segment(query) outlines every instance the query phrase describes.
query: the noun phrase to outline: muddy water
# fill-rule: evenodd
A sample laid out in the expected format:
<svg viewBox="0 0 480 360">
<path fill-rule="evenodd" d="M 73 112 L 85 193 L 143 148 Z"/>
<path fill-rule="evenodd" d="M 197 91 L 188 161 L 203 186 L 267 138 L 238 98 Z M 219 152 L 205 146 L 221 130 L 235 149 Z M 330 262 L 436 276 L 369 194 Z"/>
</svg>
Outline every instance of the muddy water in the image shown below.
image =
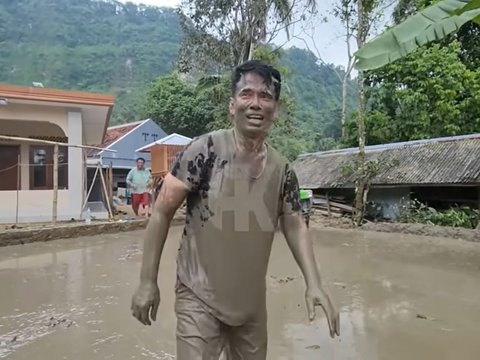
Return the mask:
<svg viewBox="0 0 480 360">
<path fill-rule="evenodd" d="M 269 325 L 269 359 L 364 359 L 368 360 L 385 359 L 480 359 L 480 244 L 457 241 L 397 235 L 333 230 L 311 231 L 315 238 L 315 249 L 324 277 L 341 311 L 341 337 L 332 341 L 328 336 L 325 318 L 319 308 L 317 320 L 312 324 L 307 323 L 303 299 L 303 282 L 283 238 L 278 236 L 272 254 L 268 277 Z M 173 228 L 162 259 L 160 274 L 162 300 L 159 319 L 152 327 L 144 327 L 131 317 L 129 310 L 130 300 L 138 279 L 143 231 L 0 248 L 0 358 L 13 359 L 175 359 L 173 296 L 175 258 L 181 227 Z"/>
</svg>

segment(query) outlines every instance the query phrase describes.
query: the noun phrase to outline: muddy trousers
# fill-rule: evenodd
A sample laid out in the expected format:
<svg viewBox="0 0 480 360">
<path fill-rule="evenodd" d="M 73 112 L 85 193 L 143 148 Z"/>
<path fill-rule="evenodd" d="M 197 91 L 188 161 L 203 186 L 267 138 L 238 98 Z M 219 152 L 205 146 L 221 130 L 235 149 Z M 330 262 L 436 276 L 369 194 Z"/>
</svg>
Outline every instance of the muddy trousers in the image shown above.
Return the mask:
<svg viewBox="0 0 480 360">
<path fill-rule="evenodd" d="M 222 322 L 212 315 L 192 292 L 181 283 L 177 285 L 175 308 L 177 319 L 176 341 L 177 345 L 177 360 L 265 360 L 267 351 L 267 321 L 266 310 L 257 318 L 239 326 L 230 326 Z"/>
</svg>

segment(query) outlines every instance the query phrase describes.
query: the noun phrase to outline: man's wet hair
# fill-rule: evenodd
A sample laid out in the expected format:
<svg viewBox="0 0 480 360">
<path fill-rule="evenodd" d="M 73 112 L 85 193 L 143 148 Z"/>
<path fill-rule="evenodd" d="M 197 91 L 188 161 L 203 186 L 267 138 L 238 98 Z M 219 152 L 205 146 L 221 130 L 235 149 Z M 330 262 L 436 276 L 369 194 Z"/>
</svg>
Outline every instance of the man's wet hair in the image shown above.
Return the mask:
<svg viewBox="0 0 480 360">
<path fill-rule="evenodd" d="M 146 162 L 144 158 L 142 157 L 138 157 L 136 160 L 136 162 L 141 161 L 144 163 Z"/>
<path fill-rule="evenodd" d="M 236 94 L 238 84 L 243 75 L 250 73 L 254 73 L 262 77 L 267 85 L 267 86 L 271 86 L 272 82 L 275 90 L 275 100 L 279 100 L 281 89 L 281 75 L 279 71 L 273 67 L 262 62 L 257 60 L 250 60 L 240 65 L 235 68 L 232 74 L 232 97 Z"/>
</svg>

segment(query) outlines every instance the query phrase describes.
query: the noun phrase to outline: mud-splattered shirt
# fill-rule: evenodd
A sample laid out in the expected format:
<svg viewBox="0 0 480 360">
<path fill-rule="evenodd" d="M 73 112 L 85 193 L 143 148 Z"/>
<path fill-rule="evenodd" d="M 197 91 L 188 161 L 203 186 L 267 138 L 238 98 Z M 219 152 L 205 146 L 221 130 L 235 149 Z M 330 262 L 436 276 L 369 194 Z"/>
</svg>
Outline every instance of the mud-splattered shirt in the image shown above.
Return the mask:
<svg viewBox="0 0 480 360">
<path fill-rule="evenodd" d="M 177 158 L 170 172 L 188 187 L 186 223 L 177 259 L 177 268 L 179 280 L 193 291 L 208 307 L 217 318 L 233 326 L 242 324 L 265 306 L 266 274 L 273 239 L 280 215 L 300 212 L 298 184 L 296 176 L 285 158 L 268 145 L 265 169 L 258 178 L 253 179 L 241 168 L 235 155 L 235 144 L 233 129 L 212 132 L 194 139 Z"/>
</svg>

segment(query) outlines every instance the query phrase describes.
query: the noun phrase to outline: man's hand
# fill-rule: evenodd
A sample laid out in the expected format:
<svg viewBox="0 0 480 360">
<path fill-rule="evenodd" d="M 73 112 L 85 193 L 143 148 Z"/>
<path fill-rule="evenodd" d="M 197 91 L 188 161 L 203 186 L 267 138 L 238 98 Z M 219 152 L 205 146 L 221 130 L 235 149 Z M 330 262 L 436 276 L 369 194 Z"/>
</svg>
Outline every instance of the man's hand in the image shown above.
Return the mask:
<svg viewBox="0 0 480 360">
<path fill-rule="evenodd" d="M 322 286 L 316 286 L 307 288 L 305 295 L 308 314 L 310 322 L 314 320 L 316 316 L 315 310 L 315 306 L 321 306 L 325 313 L 327 318 L 329 327 L 330 335 L 334 339 L 335 335 L 340 336 L 340 321 L 339 314 L 332 302 L 328 293 Z"/>
<path fill-rule="evenodd" d="M 150 318 L 152 321 L 156 321 L 156 317 L 160 302 L 160 294 L 158 286 L 156 283 L 141 283 L 134 295 L 132 301 L 131 309 L 134 317 L 139 320 L 142 324 L 147 325 L 151 325 Z"/>
</svg>

